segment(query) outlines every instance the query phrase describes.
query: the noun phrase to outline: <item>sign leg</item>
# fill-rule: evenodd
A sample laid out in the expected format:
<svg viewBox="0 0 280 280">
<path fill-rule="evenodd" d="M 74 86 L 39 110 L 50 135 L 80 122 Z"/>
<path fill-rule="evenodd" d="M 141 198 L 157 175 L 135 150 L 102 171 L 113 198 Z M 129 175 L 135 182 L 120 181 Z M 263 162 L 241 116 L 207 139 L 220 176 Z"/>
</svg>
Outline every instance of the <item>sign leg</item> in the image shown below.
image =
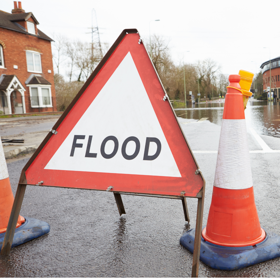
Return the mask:
<svg viewBox="0 0 280 280">
<path fill-rule="evenodd" d="M 187 205 L 186 197 L 183 197 L 182 200 L 183 209 L 185 218 L 185 222 L 186 220 L 189 224 L 190 223 L 190 219 Z"/>
<path fill-rule="evenodd" d="M 195 241 L 193 255 L 192 275 L 192 277 L 198 277 L 199 267 L 200 250 L 201 244 L 201 238 L 202 228 L 203 216 L 204 198 L 205 192 L 204 187 L 203 188 L 202 198 L 198 198 L 197 213 L 196 227 L 195 236 Z"/>
<path fill-rule="evenodd" d="M 8 224 L 8 225 L 5 236 L 2 246 L 1 255 L 8 255 L 10 251 L 13 241 L 16 225 L 19 215 L 26 188 L 26 185 L 20 184 L 19 184 L 17 189 L 15 198 L 11 212 L 10 218 Z"/>
<path fill-rule="evenodd" d="M 118 209 L 120 216 L 123 214 L 126 214 L 124 206 L 122 200 L 121 195 L 119 193 L 115 193 L 114 191 L 114 195 Z"/>
</svg>

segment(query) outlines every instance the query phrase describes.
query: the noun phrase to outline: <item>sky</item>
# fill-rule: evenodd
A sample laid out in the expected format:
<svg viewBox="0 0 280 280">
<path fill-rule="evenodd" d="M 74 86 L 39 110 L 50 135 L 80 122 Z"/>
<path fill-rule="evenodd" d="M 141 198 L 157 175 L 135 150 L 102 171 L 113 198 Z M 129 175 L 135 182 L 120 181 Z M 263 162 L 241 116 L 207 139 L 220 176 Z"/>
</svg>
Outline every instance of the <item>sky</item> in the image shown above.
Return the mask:
<svg viewBox="0 0 280 280">
<path fill-rule="evenodd" d="M 44 0 L 22 0 L 22 8 L 27 12 L 32 12 L 39 22 L 39 29 L 51 37 L 62 35 L 70 39 L 78 39 L 84 42 L 91 42 L 90 28 L 98 24 L 101 43 L 112 45 L 123 30 L 129 28 L 136 28 L 146 43 L 153 34 L 161 36 L 169 46 L 171 57 L 176 65 L 187 63 L 195 64 L 206 59 L 211 59 L 219 65 L 223 74 L 238 74 L 240 69 L 246 70 L 255 73 L 259 72 L 262 63 L 276 57 L 280 56 L 280 34 L 278 12 L 280 5 L 279 0 L 258 1 L 254 0 L 237 0 L 233 1 L 223 0 L 174 0 L 170 1 L 156 0 L 143 0 L 139 1 L 129 0 Z M 1 0 L 0 9 L 9 13 L 13 8 L 13 0 Z"/>
</svg>

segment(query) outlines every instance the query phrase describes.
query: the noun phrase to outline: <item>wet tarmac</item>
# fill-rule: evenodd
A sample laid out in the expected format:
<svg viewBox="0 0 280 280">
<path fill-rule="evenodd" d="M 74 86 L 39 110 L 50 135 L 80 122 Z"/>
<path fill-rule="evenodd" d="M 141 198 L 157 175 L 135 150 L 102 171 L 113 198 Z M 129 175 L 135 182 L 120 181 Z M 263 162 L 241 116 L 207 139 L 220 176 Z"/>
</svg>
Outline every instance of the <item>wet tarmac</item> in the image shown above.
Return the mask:
<svg viewBox="0 0 280 280">
<path fill-rule="evenodd" d="M 50 131 L 54 124 L 58 119 L 61 116 L 57 115 L 51 115 L 47 116 L 22 117 L 14 118 L 0 119 L 0 133 L 1 137 L 6 136 L 4 137 L 11 136 L 18 136 L 23 135 L 27 133 L 31 133 L 45 131 L 47 132 Z"/>
<path fill-rule="evenodd" d="M 28 186 L 25 195 L 21 211 L 21 215 L 42 220 L 48 222 L 51 227 L 50 234 L 12 249 L 8 258 L 0 257 L 0 277 L 191 277 L 192 255 L 178 243 L 182 234 L 190 227 L 185 222 L 181 202 L 178 200 L 124 195 L 123 200 L 127 213 L 120 218 L 113 194 L 107 192 Z M 280 235 L 280 226 L 278 220 L 278 213 L 280 209 L 279 175 L 280 153 L 250 153 L 254 186 L 255 200 L 261 225 L 264 229 Z M 195 157 L 206 181 L 206 191 L 203 224 L 206 225 L 211 200 L 217 154 L 220 126 L 207 120 L 197 122 L 205 116 L 197 117 L 193 114 L 192 120 L 179 118 L 184 132 L 193 150 L 196 150 Z M 280 273 L 280 257 L 263 263 L 235 271 L 222 271 L 212 269 L 200 262 L 199 277 L 278 277 Z M 28 159 L 22 159 L 8 164 L 9 173 L 14 193 L 22 169 Z M 190 228 L 195 228 L 197 199 L 187 199 L 191 219 Z M 279 145 L 280 139 L 267 136 L 269 140 L 265 143 L 272 149 Z M 261 147 L 252 138 L 249 142 L 251 151 L 261 151 Z M 217 109 L 217 114 L 222 114 L 222 110 Z M 196 113 L 203 110 L 192 110 Z M 206 150 L 214 152 L 208 154 Z"/>
</svg>

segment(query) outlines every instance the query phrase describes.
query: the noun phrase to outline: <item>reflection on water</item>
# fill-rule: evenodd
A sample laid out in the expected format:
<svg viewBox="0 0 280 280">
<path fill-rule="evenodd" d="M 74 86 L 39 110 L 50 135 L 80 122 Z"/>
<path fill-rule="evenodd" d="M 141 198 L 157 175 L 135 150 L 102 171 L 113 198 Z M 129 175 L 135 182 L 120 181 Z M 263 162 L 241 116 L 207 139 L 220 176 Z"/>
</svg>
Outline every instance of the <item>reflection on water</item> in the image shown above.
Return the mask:
<svg viewBox="0 0 280 280">
<path fill-rule="evenodd" d="M 280 138 L 280 102 L 262 101 L 250 100 L 245 111 L 247 126 L 253 128 L 258 134 L 263 135 L 267 135 Z M 224 102 L 214 102 L 210 103 L 192 104 L 188 105 L 186 109 L 176 109 L 175 112 L 178 117 L 190 119 L 195 119 L 208 118 L 209 121 L 221 126 L 222 119 Z"/>
<path fill-rule="evenodd" d="M 223 114 L 223 109 L 224 103 L 222 102 L 215 102 L 211 103 L 207 102 L 209 103 L 192 104 L 188 104 L 188 107 L 185 109 L 176 109 L 175 112 L 178 118 L 179 117 L 180 117 L 188 119 L 196 119 L 207 118 L 209 121 L 219 125 L 221 125 L 222 118 Z"/>
<path fill-rule="evenodd" d="M 247 112 L 246 108 L 246 117 L 248 125 L 252 126 L 252 128 L 256 130 L 258 134 L 267 135 L 280 138 L 280 102 L 269 102 L 265 101 L 259 102 L 251 101 Z"/>
</svg>

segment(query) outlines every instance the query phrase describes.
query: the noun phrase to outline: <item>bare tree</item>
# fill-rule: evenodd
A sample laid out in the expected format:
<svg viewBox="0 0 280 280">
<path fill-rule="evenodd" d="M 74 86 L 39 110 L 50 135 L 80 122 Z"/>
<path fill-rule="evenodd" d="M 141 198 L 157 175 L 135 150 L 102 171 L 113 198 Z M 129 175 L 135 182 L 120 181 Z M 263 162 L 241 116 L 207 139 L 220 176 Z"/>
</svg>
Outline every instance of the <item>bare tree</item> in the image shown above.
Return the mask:
<svg viewBox="0 0 280 280">
<path fill-rule="evenodd" d="M 167 93 L 171 99 L 177 99 L 184 100 L 184 93 L 192 91 L 196 98 L 198 92 L 209 97 L 219 95 L 221 91 L 226 93 L 227 77 L 220 73 L 218 64 L 210 59 L 198 62 L 196 65 L 182 63 L 175 65 L 171 57 L 167 42 L 161 36 L 153 35 L 146 46 L 154 66 L 158 74 Z M 58 35 L 54 46 L 53 60 L 58 74 L 60 74 L 62 66 L 67 64 L 67 75 L 70 81 L 66 83 L 61 76 L 57 75 L 55 82 L 58 94 L 58 105 L 62 111 L 67 106 L 83 84 L 81 81 L 85 81 L 92 73 L 102 58 L 101 53 L 105 53 L 108 48 L 108 44 L 102 44 L 103 52 L 100 52 L 100 45 L 82 42 L 78 40 L 70 40 Z M 76 80 L 79 82 L 72 82 Z"/>
<path fill-rule="evenodd" d="M 203 61 L 199 61 L 196 66 L 197 74 L 197 78 L 201 84 L 201 93 L 208 96 L 210 99 L 213 91 L 213 87 L 215 87 L 215 77 L 218 72 L 220 68 L 213 60 L 209 59 Z"/>
<path fill-rule="evenodd" d="M 68 59 L 68 69 L 67 74 L 69 77 L 69 82 L 73 81 L 72 80 L 78 55 L 78 51 L 79 47 L 82 43 L 79 41 L 72 41 L 68 40 L 65 45 L 66 49 L 66 51 L 65 52 Z"/>
<path fill-rule="evenodd" d="M 227 87 L 229 83 L 228 80 L 228 76 L 224 74 L 220 73 L 218 76 L 218 91 L 219 95 L 225 96 L 225 95 L 227 91 Z"/>
<path fill-rule="evenodd" d="M 157 72 L 160 73 L 164 72 L 171 62 L 168 45 L 161 36 L 153 35 L 148 45 L 148 51 L 150 55 L 152 61 Z"/>
<path fill-rule="evenodd" d="M 260 73 L 255 74 L 251 88 L 251 91 L 254 92 L 255 96 L 255 98 L 258 98 L 262 96 L 263 92 L 263 78 L 262 71 L 258 72 Z"/>
<path fill-rule="evenodd" d="M 178 93 L 178 84 L 178 80 L 175 79 L 177 70 L 171 58 L 169 51 L 168 44 L 161 36 L 153 35 L 149 42 L 146 46 L 151 59 L 154 66 L 159 76 L 168 95 L 173 99 L 176 92 L 178 96 Z"/>
<path fill-rule="evenodd" d="M 56 71 L 59 75 L 60 73 L 60 67 L 63 66 L 64 62 L 66 61 L 65 50 L 67 39 L 63 35 L 59 34 L 53 34 L 54 42 L 52 42 L 53 52 L 52 51 L 54 66 L 55 64 Z"/>
<path fill-rule="evenodd" d="M 77 42 L 76 55 L 75 65 L 79 72 L 77 81 L 86 80 L 90 75 L 98 64 L 102 58 L 101 53 L 99 49 L 99 46 L 96 45 L 92 46 L 92 44 L 86 43 Z"/>
<path fill-rule="evenodd" d="M 59 74 L 55 74 L 54 77 L 54 82 L 56 91 L 56 95 L 57 107 L 59 111 L 64 111 L 68 106 L 79 91 L 83 85 L 85 83 L 74 81 L 76 82 L 65 82 L 64 78 Z"/>
</svg>

